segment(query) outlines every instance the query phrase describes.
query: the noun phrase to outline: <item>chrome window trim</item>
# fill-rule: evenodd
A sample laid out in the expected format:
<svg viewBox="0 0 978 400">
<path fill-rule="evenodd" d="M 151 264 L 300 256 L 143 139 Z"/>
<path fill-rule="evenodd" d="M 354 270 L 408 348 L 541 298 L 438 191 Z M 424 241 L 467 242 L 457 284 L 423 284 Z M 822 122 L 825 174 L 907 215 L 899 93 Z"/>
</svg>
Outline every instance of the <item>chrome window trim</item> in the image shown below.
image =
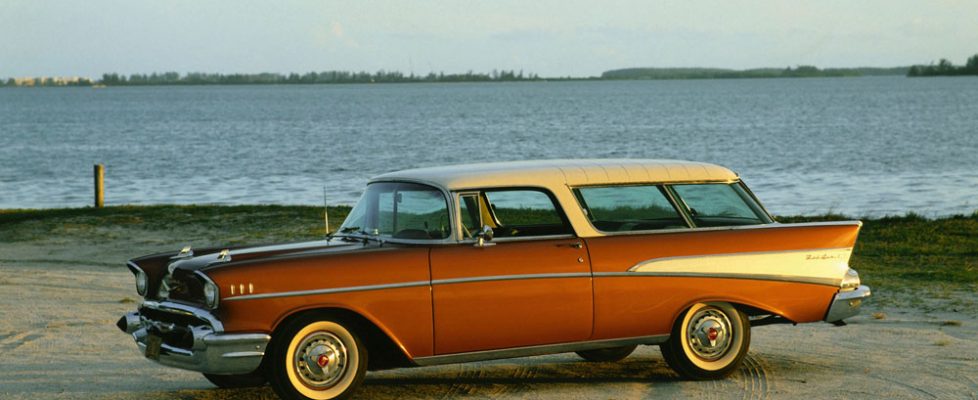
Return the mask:
<svg viewBox="0 0 978 400">
<path fill-rule="evenodd" d="M 743 190 L 753 199 L 755 205 L 757 205 L 760 209 L 771 222 L 778 222 L 774 218 L 772 214 L 768 211 L 766 207 L 746 184 L 740 179 L 740 185 Z"/>
<path fill-rule="evenodd" d="M 493 238 L 492 243 L 528 242 L 537 241 L 568 239 L 574 239 L 578 237 L 572 234 L 571 234 L 562 234 L 558 235 L 547 235 L 537 236 L 513 237 Z M 472 244 L 476 243 L 476 240 L 472 239 L 469 239 L 459 242 L 465 244 Z"/>
<path fill-rule="evenodd" d="M 421 357 L 417 357 L 412 360 L 420 366 L 428 366 L 444 364 L 469 362 L 531 356 L 608 348 L 630 345 L 652 345 L 664 343 L 669 339 L 669 334 L 662 334 L 616 339 L 605 339 L 540 345 L 492 350 L 487 350 Z"/>
</svg>

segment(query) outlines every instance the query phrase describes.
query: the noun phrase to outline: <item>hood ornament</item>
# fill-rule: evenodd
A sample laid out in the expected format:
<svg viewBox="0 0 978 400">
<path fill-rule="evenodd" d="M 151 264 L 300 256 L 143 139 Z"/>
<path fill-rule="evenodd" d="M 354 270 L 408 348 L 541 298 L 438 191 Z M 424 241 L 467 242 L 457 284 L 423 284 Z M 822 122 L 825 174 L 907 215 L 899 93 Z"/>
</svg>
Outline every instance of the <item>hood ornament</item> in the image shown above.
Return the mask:
<svg viewBox="0 0 978 400">
<path fill-rule="evenodd" d="M 218 254 L 217 259 L 216 261 L 221 262 L 227 262 L 231 261 L 230 253 L 229 249 L 224 249 Z"/>
</svg>

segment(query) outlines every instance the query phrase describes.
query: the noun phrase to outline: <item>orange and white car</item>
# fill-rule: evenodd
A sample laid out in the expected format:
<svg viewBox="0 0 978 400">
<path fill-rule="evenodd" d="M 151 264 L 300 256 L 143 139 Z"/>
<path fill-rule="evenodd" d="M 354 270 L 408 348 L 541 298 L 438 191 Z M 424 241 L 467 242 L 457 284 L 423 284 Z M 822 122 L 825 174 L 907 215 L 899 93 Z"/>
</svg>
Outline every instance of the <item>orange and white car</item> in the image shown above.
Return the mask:
<svg viewBox="0 0 978 400">
<path fill-rule="evenodd" d="M 614 361 L 626 357 L 639 345 L 658 345 L 666 362 L 685 378 L 702 379 L 721 378 L 736 369 L 749 348 L 751 327 L 774 323 L 841 322 L 859 311 L 861 301 L 871 295 L 848 262 L 861 225 L 859 221 L 791 224 L 777 224 L 733 171 L 716 165 L 674 160 L 555 160 L 447 166 L 398 171 L 373 178 L 339 230 L 323 241 L 259 247 L 192 249 L 135 258 L 128 263 L 144 302 L 118 322 L 120 329 L 132 335 L 143 355 L 162 364 L 201 372 L 220 388 L 269 384 L 284 399 L 329 399 L 346 397 L 358 386 L 368 369 L 422 366 L 575 351 L 589 361 Z"/>
</svg>

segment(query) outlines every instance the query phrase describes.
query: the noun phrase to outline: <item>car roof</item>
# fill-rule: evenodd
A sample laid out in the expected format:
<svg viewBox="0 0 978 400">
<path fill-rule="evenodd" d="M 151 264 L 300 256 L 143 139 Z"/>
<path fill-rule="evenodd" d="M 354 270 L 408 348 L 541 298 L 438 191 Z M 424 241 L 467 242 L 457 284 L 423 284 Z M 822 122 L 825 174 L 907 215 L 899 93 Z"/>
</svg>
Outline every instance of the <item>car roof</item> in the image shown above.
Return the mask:
<svg viewBox="0 0 978 400">
<path fill-rule="evenodd" d="M 557 160 L 515 161 L 454 165 L 409 169 L 383 174 L 375 177 L 370 181 L 412 181 L 433 184 L 452 191 L 492 187 L 537 186 L 549 187 L 641 183 L 664 183 L 717 181 L 730 182 L 738 180 L 738 175 L 729 169 L 715 164 L 678 160 L 640 159 L 564 159 Z"/>
</svg>

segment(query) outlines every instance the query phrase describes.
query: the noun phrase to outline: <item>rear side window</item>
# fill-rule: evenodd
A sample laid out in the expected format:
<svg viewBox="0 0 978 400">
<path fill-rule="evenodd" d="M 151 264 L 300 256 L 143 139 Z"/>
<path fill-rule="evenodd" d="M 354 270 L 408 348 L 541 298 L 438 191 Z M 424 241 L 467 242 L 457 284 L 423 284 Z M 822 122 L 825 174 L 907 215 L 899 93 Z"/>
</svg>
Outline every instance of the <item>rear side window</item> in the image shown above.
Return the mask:
<svg viewBox="0 0 978 400">
<path fill-rule="evenodd" d="M 627 186 L 591 187 L 578 188 L 574 190 L 589 219 L 596 229 L 606 232 L 618 232 L 689 228 L 684 220 L 670 202 L 665 194 L 664 189 L 657 185 L 631 185 Z"/>
<path fill-rule="evenodd" d="M 740 185 L 741 184 L 694 184 L 672 185 L 671 187 L 687 209 L 697 227 L 708 227 L 761 224 L 770 222 L 758 205 L 753 200 Z"/>
</svg>

